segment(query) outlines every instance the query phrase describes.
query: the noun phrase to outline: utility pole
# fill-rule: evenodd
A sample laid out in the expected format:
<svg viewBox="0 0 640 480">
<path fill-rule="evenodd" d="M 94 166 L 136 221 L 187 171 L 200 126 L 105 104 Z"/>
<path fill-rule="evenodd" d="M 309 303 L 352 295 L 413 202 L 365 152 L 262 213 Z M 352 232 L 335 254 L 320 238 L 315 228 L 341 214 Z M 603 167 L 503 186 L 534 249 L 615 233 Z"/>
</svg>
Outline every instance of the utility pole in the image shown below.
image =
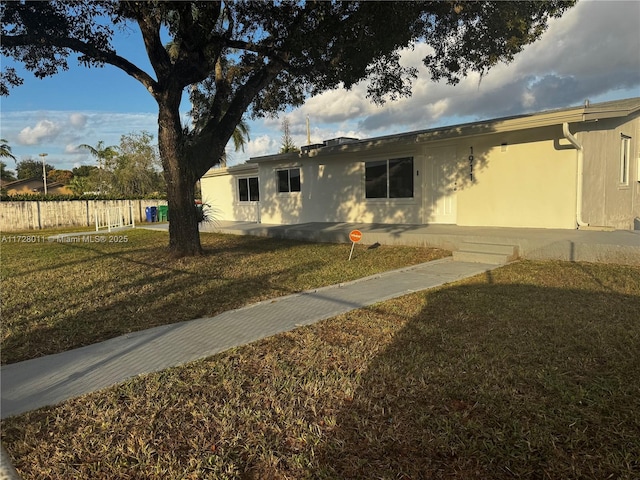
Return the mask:
<svg viewBox="0 0 640 480">
<path fill-rule="evenodd" d="M 47 181 L 46 174 L 45 161 L 45 157 L 49 154 L 45 153 L 38 154 L 42 159 L 43 175 L 44 193 L 45 197 L 47 194 Z"/>
</svg>

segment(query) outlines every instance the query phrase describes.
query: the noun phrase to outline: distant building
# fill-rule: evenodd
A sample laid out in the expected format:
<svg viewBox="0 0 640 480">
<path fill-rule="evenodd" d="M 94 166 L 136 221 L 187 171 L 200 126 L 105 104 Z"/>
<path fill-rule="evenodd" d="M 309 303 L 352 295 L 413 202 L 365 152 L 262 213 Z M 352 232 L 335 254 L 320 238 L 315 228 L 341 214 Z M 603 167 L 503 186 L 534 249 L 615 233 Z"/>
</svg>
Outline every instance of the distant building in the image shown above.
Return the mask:
<svg viewBox="0 0 640 480">
<path fill-rule="evenodd" d="M 3 191 L 8 195 L 33 194 L 44 194 L 44 185 L 42 177 L 31 177 L 33 178 L 23 179 L 11 182 L 2 182 L 1 187 Z M 66 186 L 59 182 L 47 182 L 47 194 L 64 195 L 73 195 L 73 192 Z"/>
</svg>

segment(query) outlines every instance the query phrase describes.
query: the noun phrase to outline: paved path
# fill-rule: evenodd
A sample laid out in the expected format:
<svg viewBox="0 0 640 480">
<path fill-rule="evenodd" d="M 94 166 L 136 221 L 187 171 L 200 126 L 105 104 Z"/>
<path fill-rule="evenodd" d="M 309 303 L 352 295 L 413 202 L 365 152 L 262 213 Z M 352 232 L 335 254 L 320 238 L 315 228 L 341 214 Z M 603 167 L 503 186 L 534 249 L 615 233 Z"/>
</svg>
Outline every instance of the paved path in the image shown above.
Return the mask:
<svg viewBox="0 0 640 480">
<path fill-rule="evenodd" d="M 438 286 L 491 270 L 497 266 L 476 263 L 456 262 L 449 258 L 380 274 L 343 284 L 318 289 L 262 302 L 221 314 L 215 317 L 182 322 L 132 333 L 96 344 L 61 353 L 3 366 L 1 370 L 1 414 L 3 418 L 57 403 L 119 383 L 133 376 L 160 370 L 210 356 L 224 350 L 359 308 L 406 294 Z"/>
</svg>

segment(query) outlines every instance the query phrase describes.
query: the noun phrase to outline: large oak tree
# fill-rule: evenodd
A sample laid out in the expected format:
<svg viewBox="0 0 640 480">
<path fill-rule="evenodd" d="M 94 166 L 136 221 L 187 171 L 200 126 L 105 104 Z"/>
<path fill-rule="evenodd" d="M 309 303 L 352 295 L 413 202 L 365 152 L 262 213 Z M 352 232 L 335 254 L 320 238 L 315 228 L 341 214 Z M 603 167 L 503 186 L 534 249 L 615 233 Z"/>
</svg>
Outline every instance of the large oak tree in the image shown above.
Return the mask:
<svg viewBox="0 0 640 480">
<path fill-rule="evenodd" d="M 171 213 L 169 246 L 174 255 L 193 255 L 201 253 L 194 197 L 195 182 L 223 156 L 225 146 L 244 115 L 271 115 L 288 106 L 301 105 L 307 97 L 342 85 L 348 88 L 361 81 L 368 80 L 368 94 L 376 103 L 408 94 L 417 70 L 401 66 L 399 50 L 424 41 L 434 49 L 424 60 L 432 79 L 455 83 L 472 71 L 483 73 L 500 61 L 510 61 L 517 52 L 543 34 L 549 18 L 561 15 L 574 1 L 529 1 L 337 2 L 295 1 L 263 2 L 206 1 L 196 2 L 127 2 L 99 1 L 3 2 L 0 7 L 2 27 L 1 53 L 16 60 L 39 77 L 46 77 L 66 68 L 70 55 L 77 54 L 80 63 L 89 67 L 109 65 L 121 69 L 144 86 L 158 104 L 158 141 Z M 134 25 L 140 30 L 153 71 L 145 71 L 119 54 L 110 44 L 119 27 Z M 191 126 L 182 125 L 179 108 L 184 93 L 199 97 Z M 6 69 L 2 72 L 0 93 L 8 94 L 10 87 L 22 83 L 15 70 Z"/>
</svg>

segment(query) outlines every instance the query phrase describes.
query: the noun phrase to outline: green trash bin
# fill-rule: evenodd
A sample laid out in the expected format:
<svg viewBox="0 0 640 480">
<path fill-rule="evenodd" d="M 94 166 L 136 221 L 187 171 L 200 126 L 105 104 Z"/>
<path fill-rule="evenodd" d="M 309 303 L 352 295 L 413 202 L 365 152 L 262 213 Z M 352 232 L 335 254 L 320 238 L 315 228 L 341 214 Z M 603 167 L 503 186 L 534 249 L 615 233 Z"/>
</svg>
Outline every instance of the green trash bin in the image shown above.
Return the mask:
<svg viewBox="0 0 640 480">
<path fill-rule="evenodd" d="M 158 208 L 158 221 L 168 221 L 168 206 L 166 205 L 159 205 Z"/>
</svg>

